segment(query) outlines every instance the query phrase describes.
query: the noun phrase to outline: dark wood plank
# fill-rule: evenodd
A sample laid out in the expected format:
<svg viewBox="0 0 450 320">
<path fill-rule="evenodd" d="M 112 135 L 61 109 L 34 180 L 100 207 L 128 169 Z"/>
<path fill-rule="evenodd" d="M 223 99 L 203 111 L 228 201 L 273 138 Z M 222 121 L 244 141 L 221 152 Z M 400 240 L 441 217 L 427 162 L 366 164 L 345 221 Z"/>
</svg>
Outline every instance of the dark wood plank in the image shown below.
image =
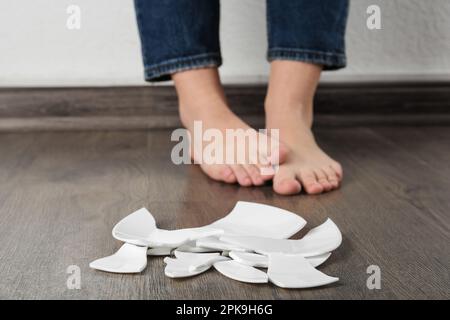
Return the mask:
<svg viewBox="0 0 450 320">
<path fill-rule="evenodd" d="M 337 142 L 333 146 L 346 154 L 345 161 L 347 183 L 353 184 L 355 189 L 351 194 L 350 206 L 345 210 L 352 218 L 347 222 L 356 228 L 357 235 L 361 242 L 353 240 L 353 244 L 360 246 L 359 252 L 366 250 L 371 256 L 372 263 L 379 265 L 384 272 L 383 285 L 385 289 L 390 288 L 399 298 L 427 298 L 448 297 L 449 293 L 448 287 L 450 258 L 448 249 L 449 237 L 448 227 L 450 220 L 448 216 L 449 199 L 442 196 L 438 196 L 443 202 L 437 204 L 427 199 L 450 188 L 449 181 L 438 172 L 431 172 L 415 157 L 401 149 L 401 146 L 381 137 L 377 132 L 378 128 L 372 129 L 350 129 L 353 134 L 351 138 L 340 130 L 334 131 L 333 138 Z M 446 207 L 447 216 L 438 221 L 432 213 L 442 206 Z M 439 145 L 444 146 L 445 141 L 432 134 L 428 138 L 437 140 Z M 449 134 L 449 128 L 440 128 L 442 134 Z M 404 127 L 391 130 L 401 130 L 407 133 L 410 129 Z M 410 192 L 420 188 L 421 192 Z M 417 155 L 421 153 L 420 149 L 416 151 Z M 424 133 L 427 134 L 427 129 L 423 128 Z M 442 189 L 436 190 L 438 184 Z M 416 203 L 423 203 L 419 207 Z"/>
<path fill-rule="evenodd" d="M 0 135 L 1 175 L 9 174 L 10 178 L 3 181 L 0 188 L 2 196 L 6 195 L 0 206 L 1 218 L 0 223 L 2 246 L 0 250 L 0 269 L 4 276 L 0 280 L 0 297 L 39 298 L 93 297 L 97 294 L 96 285 L 97 278 L 83 280 L 84 291 L 71 291 L 66 288 L 66 268 L 72 264 L 80 265 L 83 277 L 87 274 L 89 261 L 93 255 L 99 255 L 101 251 L 112 251 L 118 246 L 111 238 L 111 228 L 123 212 L 145 204 L 148 180 L 145 169 L 146 137 L 143 133 L 117 134 L 98 133 L 93 135 L 85 134 L 61 134 L 21 135 L 16 134 Z M 15 157 L 15 168 L 4 167 L 4 161 Z"/>
<path fill-rule="evenodd" d="M 450 185 L 443 172 L 448 172 L 448 152 L 443 150 L 448 144 L 450 128 L 376 128 L 333 128 L 316 130 L 320 144 L 342 163 L 345 169 L 345 182 L 341 189 L 325 195 L 285 197 L 275 195 L 269 186 L 258 188 L 241 188 L 210 181 L 195 166 L 175 166 L 170 161 L 170 131 L 132 132 L 43 133 L 0 134 L 0 252 L 0 298 L 127 299 L 273 299 L 312 299 L 449 298 L 449 204 L 448 192 Z M 339 225 L 344 237 L 343 244 L 320 269 L 328 274 L 340 277 L 340 282 L 326 287 L 307 290 L 284 290 L 271 285 L 249 285 L 226 278 L 213 270 L 192 279 L 175 280 L 164 277 L 162 258 L 150 258 L 145 272 L 137 275 L 114 275 L 89 269 L 88 263 L 94 259 L 112 253 L 121 245 L 111 237 L 111 230 L 115 223 L 128 213 L 143 206 L 151 210 L 160 226 L 167 229 L 201 226 L 226 215 L 238 200 L 254 201 L 278 206 L 298 213 L 308 221 L 307 227 L 297 237 L 330 217 Z M 383 289 L 372 291 L 366 288 L 366 268 L 373 263 L 381 267 Z M 66 267 L 73 264 L 78 265 L 82 273 L 82 290 L 66 289 Z M 416 137 L 423 132 L 423 139 L 415 145 L 412 137 Z M 434 143 L 426 146 L 426 140 Z"/>
<path fill-rule="evenodd" d="M 405 191 L 409 196 L 411 203 L 426 214 L 430 219 L 434 219 L 436 224 L 435 227 L 450 235 L 450 222 L 449 217 L 450 200 L 449 196 L 450 184 L 448 177 L 450 177 L 450 166 L 444 164 L 450 163 L 450 148 L 446 147 L 450 145 L 450 136 L 447 128 L 438 127 L 422 128 L 410 128 L 407 130 L 399 130 L 398 128 L 386 127 L 379 127 L 374 130 L 376 134 L 385 139 L 386 143 L 394 144 L 397 149 L 401 151 L 405 158 L 415 159 L 417 161 L 410 162 L 411 174 L 403 177 L 409 186 Z M 423 176 L 418 185 L 416 181 L 417 175 L 415 172 L 423 172 Z"/>
</svg>

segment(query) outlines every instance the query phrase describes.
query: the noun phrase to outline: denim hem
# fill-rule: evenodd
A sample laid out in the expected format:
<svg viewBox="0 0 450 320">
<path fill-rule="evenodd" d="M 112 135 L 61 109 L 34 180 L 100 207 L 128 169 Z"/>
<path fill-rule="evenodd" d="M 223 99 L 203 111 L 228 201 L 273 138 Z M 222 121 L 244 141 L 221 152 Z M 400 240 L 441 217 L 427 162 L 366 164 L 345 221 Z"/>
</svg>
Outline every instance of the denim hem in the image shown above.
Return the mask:
<svg viewBox="0 0 450 320">
<path fill-rule="evenodd" d="M 270 48 L 268 51 L 267 58 L 269 62 L 276 60 L 293 60 L 322 65 L 324 70 L 335 70 L 343 68 L 346 66 L 346 55 L 342 53 L 330 52 L 313 50 L 303 49 L 281 48 Z"/>
<path fill-rule="evenodd" d="M 219 67 L 222 63 L 222 59 L 220 53 L 208 53 L 204 54 L 193 55 L 186 57 L 171 59 L 160 63 L 148 66 L 145 66 L 145 80 L 149 82 L 167 81 L 171 79 L 171 75 L 177 72 L 207 67 Z"/>
</svg>

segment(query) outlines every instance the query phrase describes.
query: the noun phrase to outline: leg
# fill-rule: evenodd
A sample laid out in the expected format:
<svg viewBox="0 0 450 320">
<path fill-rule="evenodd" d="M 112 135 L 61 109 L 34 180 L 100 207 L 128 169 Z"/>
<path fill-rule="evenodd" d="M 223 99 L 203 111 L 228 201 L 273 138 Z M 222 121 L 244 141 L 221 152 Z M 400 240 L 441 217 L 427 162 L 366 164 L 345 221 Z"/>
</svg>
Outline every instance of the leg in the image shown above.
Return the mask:
<svg viewBox="0 0 450 320">
<path fill-rule="evenodd" d="M 173 77 L 179 98 L 180 117 L 186 128 L 192 132 L 194 121 L 201 120 L 205 129 L 214 128 L 223 132 L 227 129 L 250 129 L 244 122 L 231 112 L 227 105 L 220 81 L 217 69 L 222 63 L 220 54 L 219 29 L 220 8 L 218 0 L 135 0 L 138 23 L 141 38 L 146 80 L 151 81 L 169 80 Z M 257 166 L 247 163 L 238 163 L 230 165 L 223 164 L 200 164 L 203 171 L 212 178 L 230 183 L 239 182 L 242 186 L 260 185 L 274 176 L 267 175 L 262 177 Z M 191 154 L 196 159 L 196 152 Z"/>
<path fill-rule="evenodd" d="M 308 194 L 316 194 L 337 188 L 342 178 L 342 171 L 341 166 L 322 151 L 316 143 L 311 130 L 313 119 L 313 98 L 317 83 L 320 77 L 321 67 L 315 65 L 291 61 L 273 61 L 271 67 L 271 74 L 266 102 L 267 127 L 280 129 L 280 140 L 290 148 L 286 162 L 280 166 L 279 171 L 275 174 L 273 187 L 276 192 L 282 194 L 294 194 L 299 192 L 303 187 Z"/>
<path fill-rule="evenodd" d="M 280 138 L 290 149 L 286 162 L 281 165 L 274 178 L 274 190 L 281 194 L 295 194 L 300 192 L 302 188 L 309 194 L 317 194 L 337 188 L 343 176 L 341 165 L 331 158 L 318 147 L 311 130 L 313 119 L 313 100 L 322 69 L 334 70 L 345 66 L 344 38 L 348 1 L 340 0 L 309 1 L 305 0 L 268 0 L 269 49 L 268 57 L 271 62 L 271 71 L 268 91 L 265 104 L 267 128 L 279 128 Z M 308 30 L 308 32 L 299 32 L 299 30 Z"/>
<path fill-rule="evenodd" d="M 219 0 L 134 0 L 141 43 L 141 47 L 145 72 L 146 81 L 158 81 L 171 80 L 171 73 L 209 66 L 219 67 L 222 63 L 219 38 L 220 5 Z"/>
</svg>

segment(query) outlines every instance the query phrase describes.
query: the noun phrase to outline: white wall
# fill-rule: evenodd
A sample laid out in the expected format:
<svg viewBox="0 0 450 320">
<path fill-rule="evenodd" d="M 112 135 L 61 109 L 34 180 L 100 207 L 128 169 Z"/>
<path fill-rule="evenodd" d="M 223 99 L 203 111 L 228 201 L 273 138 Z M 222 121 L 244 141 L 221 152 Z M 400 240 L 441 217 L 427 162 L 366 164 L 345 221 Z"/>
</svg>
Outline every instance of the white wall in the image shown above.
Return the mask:
<svg viewBox="0 0 450 320">
<path fill-rule="evenodd" d="M 1 0 L 0 5 L 0 86 L 33 86 L 126 85 L 143 84 L 140 51 L 132 1 L 126 0 Z M 342 71 L 326 74 L 324 79 L 329 81 L 385 79 L 450 79 L 450 0 L 352 0 L 351 14 L 348 30 L 348 45 L 349 67 Z M 221 71 L 226 82 L 260 82 L 266 80 L 268 68 L 265 58 L 266 43 L 265 30 L 265 6 L 263 0 L 222 0 L 222 41 L 225 64 Z M 366 7 L 371 4 L 377 4 L 381 7 L 383 16 L 383 30 L 371 31 L 366 28 Z M 79 5 L 82 10 L 82 30 L 71 31 L 66 28 L 66 7 L 71 4 Z"/>
</svg>

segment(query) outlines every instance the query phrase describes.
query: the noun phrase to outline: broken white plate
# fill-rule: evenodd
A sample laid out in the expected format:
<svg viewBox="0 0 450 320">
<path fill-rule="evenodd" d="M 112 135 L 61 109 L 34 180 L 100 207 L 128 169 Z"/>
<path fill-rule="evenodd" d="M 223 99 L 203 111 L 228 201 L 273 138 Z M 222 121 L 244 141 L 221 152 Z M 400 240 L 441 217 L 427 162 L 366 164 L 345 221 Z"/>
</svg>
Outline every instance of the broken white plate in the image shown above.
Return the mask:
<svg viewBox="0 0 450 320">
<path fill-rule="evenodd" d="M 342 235 L 338 228 L 331 219 L 327 219 L 327 221 L 319 226 L 310 230 L 301 240 L 279 239 L 275 239 L 252 236 L 233 236 L 225 235 L 220 237 L 221 241 L 266 255 L 270 253 L 300 254 L 306 257 L 318 256 L 335 250 L 342 243 Z"/>
<path fill-rule="evenodd" d="M 145 269 L 147 262 L 147 247 L 141 247 L 126 243 L 117 251 L 117 252 L 110 256 L 98 259 L 90 263 L 89 265 L 91 268 L 103 271 L 115 273 L 138 273 Z"/>
<path fill-rule="evenodd" d="M 173 249 L 175 248 L 167 247 L 158 247 L 154 248 L 149 248 L 147 251 L 147 255 L 150 256 L 167 256 L 171 255 Z"/>
<path fill-rule="evenodd" d="M 298 215 L 286 210 L 268 205 L 242 201 L 238 201 L 232 211 L 225 217 L 209 225 L 210 227 L 224 230 L 225 234 L 236 235 L 257 236 L 278 239 L 282 239 L 289 238 L 303 228 L 306 223 L 306 221 Z"/>
<path fill-rule="evenodd" d="M 241 264 L 233 260 L 223 261 L 214 263 L 214 268 L 227 277 L 238 281 L 250 283 L 268 283 L 268 275 L 264 272 L 253 267 Z"/>
<path fill-rule="evenodd" d="M 222 230 L 208 227 L 192 228 L 172 230 L 157 229 L 155 220 L 151 214 L 146 208 L 142 208 L 124 218 L 115 225 L 112 232 L 113 237 L 121 241 L 141 246 L 154 247 L 177 247 L 189 241 L 191 241 L 205 237 L 223 234 Z"/>
<path fill-rule="evenodd" d="M 219 240 L 219 238 L 215 237 L 211 236 L 213 237 L 207 237 L 199 239 L 196 242 L 196 246 L 202 248 L 207 248 L 211 250 L 222 251 L 248 251 L 248 250 L 238 246 Z"/>
<path fill-rule="evenodd" d="M 187 265 L 190 271 L 194 271 L 200 269 L 202 269 L 207 266 L 212 266 L 216 262 L 230 260 L 230 259 L 217 253 L 195 253 L 181 252 L 177 250 L 174 253 L 176 258 Z"/>
<path fill-rule="evenodd" d="M 269 258 L 264 255 L 254 253 L 234 251 L 230 251 L 229 256 L 234 260 L 242 264 L 250 266 L 263 268 L 267 268 L 269 263 Z M 314 268 L 324 263 L 331 255 L 331 253 L 326 253 L 321 255 L 309 257 L 305 258 Z"/>
<path fill-rule="evenodd" d="M 283 288 L 308 288 L 321 286 L 333 283 L 339 280 L 339 278 L 331 277 L 314 268 L 302 255 L 290 255 L 275 253 L 269 255 L 269 259 L 268 276 L 270 281 L 276 285 Z"/>
</svg>

